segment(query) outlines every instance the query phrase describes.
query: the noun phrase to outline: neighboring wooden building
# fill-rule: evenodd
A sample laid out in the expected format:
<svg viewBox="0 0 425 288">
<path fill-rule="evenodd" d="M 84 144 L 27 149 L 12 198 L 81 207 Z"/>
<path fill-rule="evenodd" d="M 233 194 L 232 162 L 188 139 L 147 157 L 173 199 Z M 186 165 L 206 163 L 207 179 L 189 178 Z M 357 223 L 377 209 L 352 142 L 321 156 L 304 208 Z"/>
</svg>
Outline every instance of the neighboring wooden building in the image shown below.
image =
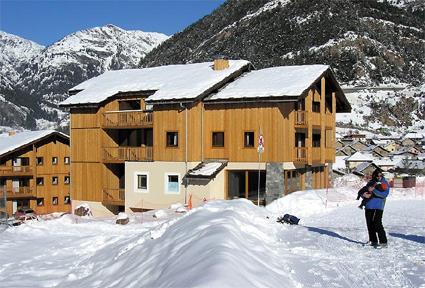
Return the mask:
<svg viewBox="0 0 425 288">
<path fill-rule="evenodd" d="M 220 59 L 212 63 L 201 63 L 109 72 L 78 85 L 69 92 L 72 96 L 61 104 L 71 110 L 71 147 L 73 158 L 71 170 L 73 199 L 87 201 L 100 213 L 106 213 L 99 202 L 110 211 L 117 212 L 125 209 L 134 211 L 165 207 L 174 202 L 187 202 L 190 194 L 195 204 L 204 200 L 243 198 L 256 200 L 259 177 L 261 198 L 269 201 L 295 190 L 313 188 L 324 188 L 328 183 L 328 173 L 335 159 L 335 118 L 337 112 L 348 112 L 351 108 L 329 67 L 324 65 L 314 65 L 277 67 L 255 71 L 249 62 L 244 60 L 230 61 Z M 260 134 L 265 142 L 260 162 L 257 150 Z"/>
<path fill-rule="evenodd" d="M 12 216 L 18 209 L 25 208 L 31 208 L 38 214 L 43 214 L 55 212 L 70 212 L 70 157 L 69 138 L 67 135 L 51 130 L 44 131 L 35 131 L 16 133 L 12 133 L 8 136 L 0 136 L 0 191 L 6 191 L 7 195 L 7 213 Z"/>
</svg>

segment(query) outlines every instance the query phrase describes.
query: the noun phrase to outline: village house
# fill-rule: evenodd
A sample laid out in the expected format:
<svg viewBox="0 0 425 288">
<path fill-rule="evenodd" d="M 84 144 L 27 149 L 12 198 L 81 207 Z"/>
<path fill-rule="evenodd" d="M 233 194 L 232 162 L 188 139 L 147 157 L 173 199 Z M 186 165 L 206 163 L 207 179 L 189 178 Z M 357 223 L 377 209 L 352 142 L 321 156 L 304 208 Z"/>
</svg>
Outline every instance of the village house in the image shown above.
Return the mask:
<svg viewBox="0 0 425 288">
<path fill-rule="evenodd" d="M 69 138 L 67 135 L 51 130 L 33 131 L 17 133 L 11 132 L 7 135 L 0 135 L 0 191 L 6 192 L 7 204 L 7 212 L 9 216 L 15 214 L 18 209 L 32 209 L 38 214 L 43 214 L 55 212 L 70 212 L 70 157 Z"/>
<path fill-rule="evenodd" d="M 198 204 L 211 199 L 246 198 L 256 202 L 259 191 L 261 203 L 268 202 L 292 191 L 314 188 L 325 188 L 328 184 L 329 174 L 335 161 L 335 118 L 337 112 L 349 112 L 351 108 L 328 65 L 285 66 L 255 70 L 249 61 L 218 59 L 212 62 L 128 70 L 111 71 L 84 82 L 68 91 L 71 96 L 60 105 L 70 108 L 71 118 L 70 124 L 72 161 L 71 170 L 73 207 L 82 202 L 88 203 L 95 214 L 115 213 L 119 211 L 139 211 L 166 207 L 175 202 Z M 259 154 L 258 147 L 261 140 L 264 145 Z"/>
</svg>

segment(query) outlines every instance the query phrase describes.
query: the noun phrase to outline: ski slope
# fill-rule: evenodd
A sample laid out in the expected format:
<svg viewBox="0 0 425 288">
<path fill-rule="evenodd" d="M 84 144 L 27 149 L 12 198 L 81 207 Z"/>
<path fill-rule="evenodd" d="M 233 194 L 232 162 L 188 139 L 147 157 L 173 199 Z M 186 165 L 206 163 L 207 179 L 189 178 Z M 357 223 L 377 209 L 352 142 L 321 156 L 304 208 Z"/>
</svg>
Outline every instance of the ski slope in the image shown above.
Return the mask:
<svg viewBox="0 0 425 288">
<path fill-rule="evenodd" d="M 69 215 L 53 220 L 36 222 L 9 229 L 0 234 L 0 287 L 425 287 L 425 197 L 411 189 L 392 190 L 387 202 L 383 220 L 390 246 L 384 250 L 361 246 L 367 239 L 363 210 L 357 209 L 358 201 L 352 201 L 356 196 L 357 187 L 345 187 L 336 189 L 297 192 L 276 201 L 266 208 L 255 206 L 248 200 L 212 201 L 185 214 L 176 213 L 171 208 L 155 214 L 160 218 L 152 218 L 153 212 L 131 215 L 131 222 L 125 226 L 113 224 L 115 219 L 85 219 Z M 300 226 L 292 226 L 275 223 L 276 217 L 285 213 L 291 213 L 301 218 Z"/>
</svg>

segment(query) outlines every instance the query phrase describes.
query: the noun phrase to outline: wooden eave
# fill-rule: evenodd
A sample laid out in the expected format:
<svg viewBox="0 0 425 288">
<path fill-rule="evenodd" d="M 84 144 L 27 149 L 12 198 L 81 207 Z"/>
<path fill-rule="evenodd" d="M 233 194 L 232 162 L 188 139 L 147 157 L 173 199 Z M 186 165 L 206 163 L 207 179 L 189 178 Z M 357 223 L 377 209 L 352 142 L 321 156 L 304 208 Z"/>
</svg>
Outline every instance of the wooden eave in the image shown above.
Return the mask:
<svg viewBox="0 0 425 288">
<path fill-rule="evenodd" d="M 140 97 L 145 98 L 153 94 L 157 90 L 141 90 L 139 91 L 124 91 L 126 92 L 121 91 L 113 95 L 108 97 L 102 101 L 97 103 L 90 103 L 68 104 L 59 104 L 60 107 L 71 108 L 97 108 L 103 106 L 107 103 L 117 99 L 127 99 L 131 97 Z M 78 90 L 78 92 L 74 94 L 70 95 L 71 96 L 76 94 L 84 90 Z"/>
</svg>

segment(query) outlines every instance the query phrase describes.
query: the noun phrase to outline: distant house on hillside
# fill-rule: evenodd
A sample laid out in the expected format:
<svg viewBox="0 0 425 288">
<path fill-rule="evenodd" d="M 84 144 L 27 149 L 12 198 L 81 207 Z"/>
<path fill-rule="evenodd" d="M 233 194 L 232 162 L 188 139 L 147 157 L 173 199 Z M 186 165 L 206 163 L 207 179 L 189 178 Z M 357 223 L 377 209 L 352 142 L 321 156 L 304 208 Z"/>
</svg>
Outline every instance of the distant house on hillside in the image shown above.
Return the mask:
<svg viewBox="0 0 425 288">
<path fill-rule="evenodd" d="M 70 159 L 69 138 L 67 135 L 51 130 L 33 131 L 17 133 L 12 133 L 8 136 L 4 136 L 0 137 L 0 191 L 6 191 L 7 201 L 7 213 L 11 215 L 15 214 L 18 209 L 32 208 L 37 214 L 43 214 L 55 212 L 69 212 L 71 207 L 70 190 Z"/>
<path fill-rule="evenodd" d="M 287 193 L 302 189 L 326 187 L 335 157 L 335 122 L 336 112 L 349 112 L 351 108 L 328 65 L 286 66 L 255 70 L 249 61 L 217 59 L 213 62 L 165 66 L 141 69 L 111 71 L 82 83 L 70 90 L 70 97 L 61 104 L 71 110 L 71 147 L 73 158 L 73 199 L 86 202 L 102 213 L 124 211 L 139 211 L 166 207 L 175 202 L 188 203 L 189 199 L 196 205 L 210 199 L 222 199 L 245 198 L 256 201 L 259 186 L 261 202 L 268 202 Z M 264 144 L 263 148 L 258 148 L 260 142 Z M 260 162 L 258 149 L 262 152 Z"/>
<path fill-rule="evenodd" d="M 363 162 L 356 166 L 351 172 L 356 175 L 361 176 L 359 177 L 371 176 L 374 171 L 378 168 L 379 168 L 377 165 L 372 162 Z"/>
<path fill-rule="evenodd" d="M 347 166 L 349 169 L 353 169 L 357 167 L 359 165 L 365 162 L 372 163 L 374 159 L 370 154 L 365 154 L 361 152 L 357 152 L 355 153 L 346 159 L 347 165 Z"/>
</svg>

